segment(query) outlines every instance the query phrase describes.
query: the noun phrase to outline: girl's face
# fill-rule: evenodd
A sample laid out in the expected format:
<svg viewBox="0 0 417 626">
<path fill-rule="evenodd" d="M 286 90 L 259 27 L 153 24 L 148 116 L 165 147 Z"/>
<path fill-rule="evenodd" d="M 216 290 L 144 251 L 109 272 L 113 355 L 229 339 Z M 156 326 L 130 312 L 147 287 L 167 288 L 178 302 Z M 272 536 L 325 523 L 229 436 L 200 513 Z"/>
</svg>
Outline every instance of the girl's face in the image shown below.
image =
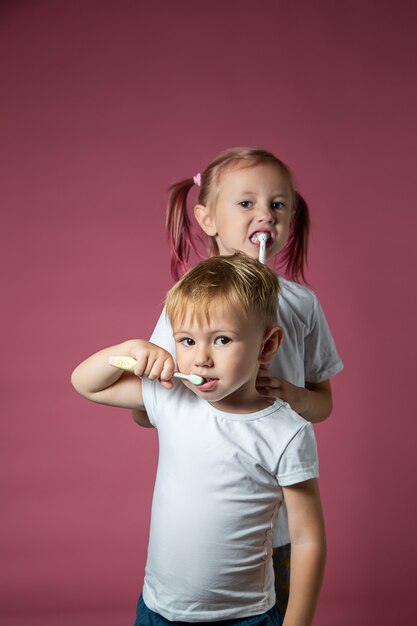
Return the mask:
<svg viewBox="0 0 417 626">
<path fill-rule="evenodd" d="M 242 251 L 254 259 L 259 257 L 259 243 L 256 239 L 256 235 L 261 232 L 266 232 L 268 236 L 266 254 L 268 259 L 282 250 L 287 242 L 292 218 L 294 214 L 292 191 L 286 174 L 273 164 L 263 164 L 226 171 L 221 175 L 216 197 L 205 206 L 197 205 L 194 210 L 196 219 L 207 235 L 214 236 L 217 242 L 220 255 L 230 255 L 236 250 Z"/>
</svg>

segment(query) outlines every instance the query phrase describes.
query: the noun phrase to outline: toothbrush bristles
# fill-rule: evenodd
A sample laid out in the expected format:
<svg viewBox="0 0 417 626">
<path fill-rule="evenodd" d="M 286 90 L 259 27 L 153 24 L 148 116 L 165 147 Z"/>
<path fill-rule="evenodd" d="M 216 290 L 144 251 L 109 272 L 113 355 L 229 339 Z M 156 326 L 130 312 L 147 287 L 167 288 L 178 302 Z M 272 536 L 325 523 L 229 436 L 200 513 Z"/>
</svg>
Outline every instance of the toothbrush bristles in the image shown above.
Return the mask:
<svg viewBox="0 0 417 626">
<path fill-rule="evenodd" d="M 175 372 L 173 376 L 180 379 L 186 380 L 197 386 L 201 385 L 205 382 L 204 378 L 198 375 L 192 374 L 187 375 L 179 372 Z"/>
<path fill-rule="evenodd" d="M 260 233 L 258 234 L 259 248 L 259 261 L 264 264 L 266 259 L 266 244 L 268 236 L 266 233 Z"/>
</svg>

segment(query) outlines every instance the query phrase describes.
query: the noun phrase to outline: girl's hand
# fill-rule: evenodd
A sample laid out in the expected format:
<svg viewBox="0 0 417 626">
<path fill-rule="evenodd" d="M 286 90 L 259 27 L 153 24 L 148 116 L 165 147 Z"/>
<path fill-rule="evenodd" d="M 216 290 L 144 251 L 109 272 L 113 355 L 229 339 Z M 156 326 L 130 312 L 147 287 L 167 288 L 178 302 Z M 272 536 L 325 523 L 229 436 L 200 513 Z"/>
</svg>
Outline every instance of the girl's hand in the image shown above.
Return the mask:
<svg viewBox="0 0 417 626">
<path fill-rule="evenodd" d="M 271 372 L 268 366 L 261 364 L 256 382 L 257 391 L 263 396 L 279 398 L 290 405 L 292 409 L 301 414 L 305 404 L 306 388 L 298 387 L 280 378 L 273 377 Z"/>
<path fill-rule="evenodd" d="M 325 380 L 317 383 L 312 383 L 306 382 L 306 387 L 299 387 L 288 382 L 280 378 L 273 377 L 271 372 L 267 366 L 261 364 L 256 383 L 256 387 L 259 393 L 263 396 L 279 398 L 288 403 L 292 409 L 308 420 L 314 423 L 323 421 L 330 415 L 332 408 L 332 397 L 331 388 L 329 380 Z"/>
<path fill-rule="evenodd" d="M 139 377 L 146 377 L 152 380 L 159 380 L 161 384 L 168 389 L 173 387 L 171 379 L 175 370 L 175 365 L 171 354 L 164 349 L 154 344 L 144 340 L 136 340 L 130 344 L 129 352 L 128 356 L 132 357 L 138 362 L 134 369 L 134 374 Z"/>
</svg>

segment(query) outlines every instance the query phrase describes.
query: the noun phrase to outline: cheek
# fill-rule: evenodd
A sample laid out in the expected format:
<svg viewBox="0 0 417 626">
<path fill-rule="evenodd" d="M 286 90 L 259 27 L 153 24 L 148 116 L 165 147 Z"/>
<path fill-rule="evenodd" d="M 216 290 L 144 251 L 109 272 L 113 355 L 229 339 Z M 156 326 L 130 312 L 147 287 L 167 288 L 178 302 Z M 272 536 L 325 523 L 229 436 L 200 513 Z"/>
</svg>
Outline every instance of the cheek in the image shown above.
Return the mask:
<svg viewBox="0 0 417 626">
<path fill-rule="evenodd" d="M 287 227 L 288 229 L 292 221 L 292 215 L 288 213 L 283 213 L 285 214 L 280 214 L 278 217 L 278 223 L 282 224 L 280 225 Z"/>
<path fill-rule="evenodd" d="M 182 349 L 181 348 L 177 348 L 176 355 L 176 360 L 178 367 L 179 371 L 183 371 L 186 369 L 189 362 L 189 354 Z"/>
<path fill-rule="evenodd" d="M 253 357 L 248 355 L 245 351 L 238 351 L 237 353 L 233 354 L 229 361 L 228 365 L 230 373 L 238 376 L 241 375 L 247 375 L 248 371 L 251 371 L 253 364 Z"/>
</svg>

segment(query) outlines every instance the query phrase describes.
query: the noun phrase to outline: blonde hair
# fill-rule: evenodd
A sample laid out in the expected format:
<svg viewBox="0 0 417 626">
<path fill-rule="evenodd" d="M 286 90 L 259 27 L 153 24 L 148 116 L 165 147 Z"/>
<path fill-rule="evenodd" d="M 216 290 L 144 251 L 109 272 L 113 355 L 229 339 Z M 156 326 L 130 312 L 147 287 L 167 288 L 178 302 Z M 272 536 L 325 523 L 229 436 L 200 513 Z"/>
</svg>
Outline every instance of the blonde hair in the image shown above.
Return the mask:
<svg viewBox="0 0 417 626">
<path fill-rule="evenodd" d="M 210 313 L 220 306 L 226 306 L 238 311 L 245 318 L 254 317 L 263 330 L 268 330 L 277 324 L 277 310 L 279 290 L 279 285 L 277 275 L 265 265 L 241 252 L 237 252 L 230 256 L 218 256 L 212 257 L 197 264 L 182 277 L 169 291 L 166 297 L 166 309 L 169 320 L 180 324 L 189 316 L 199 324 L 210 320 Z"/>
</svg>

